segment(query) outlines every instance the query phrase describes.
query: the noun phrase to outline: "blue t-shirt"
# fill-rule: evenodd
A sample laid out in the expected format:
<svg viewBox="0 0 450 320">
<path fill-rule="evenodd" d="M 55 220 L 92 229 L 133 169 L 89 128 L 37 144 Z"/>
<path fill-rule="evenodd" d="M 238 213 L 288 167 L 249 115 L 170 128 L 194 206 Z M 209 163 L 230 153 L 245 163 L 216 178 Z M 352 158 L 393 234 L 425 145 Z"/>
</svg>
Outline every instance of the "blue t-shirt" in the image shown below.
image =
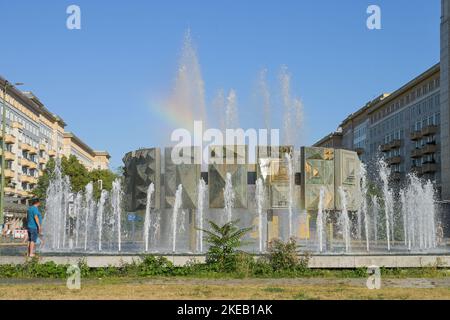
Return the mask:
<svg viewBox="0 0 450 320">
<path fill-rule="evenodd" d="M 42 223 L 42 218 L 41 214 L 36 206 L 30 206 L 27 212 L 28 228 L 29 229 L 38 229 L 38 226 L 35 220 L 35 216 L 37 216 L 39 221 L 40 226 Z"/>
</svg>

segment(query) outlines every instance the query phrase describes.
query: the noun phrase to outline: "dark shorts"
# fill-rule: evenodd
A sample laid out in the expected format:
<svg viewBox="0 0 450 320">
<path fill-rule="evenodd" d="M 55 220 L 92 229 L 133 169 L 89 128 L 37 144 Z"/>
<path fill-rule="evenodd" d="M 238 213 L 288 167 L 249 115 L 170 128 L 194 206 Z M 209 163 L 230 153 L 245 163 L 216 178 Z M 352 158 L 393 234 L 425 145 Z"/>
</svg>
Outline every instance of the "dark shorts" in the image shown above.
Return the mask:
<svg viewBox="0 0 450 320">
<path fill-rule="evenodd" d="M 38 238 L 38 230 L 36 229 L 28 229 L 28 240 L 29 242 L 33 242 L 36 243 Z"/>
</svg>

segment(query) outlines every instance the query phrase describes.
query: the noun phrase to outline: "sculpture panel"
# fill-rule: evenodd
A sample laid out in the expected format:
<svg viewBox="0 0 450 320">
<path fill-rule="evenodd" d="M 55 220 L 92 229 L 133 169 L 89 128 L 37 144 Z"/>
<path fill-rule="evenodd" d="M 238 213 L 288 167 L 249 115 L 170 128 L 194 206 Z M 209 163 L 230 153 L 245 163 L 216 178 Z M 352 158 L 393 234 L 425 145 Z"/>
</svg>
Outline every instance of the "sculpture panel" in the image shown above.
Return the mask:
<svg viewBox="0 0 450 320">
<path fill-rule="evenodd" d="M 334 149 L 309 147 L 303 147 L 301 152 L 302 162 L 302 208 L 309 211 L 317 211 L 320 198 L 320 191 L 323 187 L 325 190 L 324 207 L 325 210 L 334 210 Z"/>
<path fill-rule="evenodd" d="M 360 193 L 360 187 L 358 184 L 359 179 L 360 161 L 356 152 L 345 150 L 335 150 L 335 206 L 337 210 L 342 210 L 342 203 L 341 198 L 339 195 L 339 188 L 342 187 L 347 195 L 347 209 L 350 211 L 358 211 L 357 195 Z"/>
<path fill-rule="evenodd" d="M 165 208 L 173 208 L 175 201 L 175 196 L 177 188 L 181 184 L 183 185 L 182 200 L 182 209 L 197 209 L 197 202 L 198 186 L 201 174 L 201 168 L 200 164 L 196 164 L 194 160 L 198 157 L 201 151 L 199 147 L 179 147 L 175 148 L 165 148 L 165 172 L 164 176 L 165 196 Z M 172 159 L 173 153 L 178 155 L 182 159 L 182 163 L 176 165 Z"/>
<path fill-rule="evenodd" d="M 161 173 L 160 167 L 161 157 L 159 148 L 153 148 L 151 149 L 143 149 L 127 153 L 123 159 L 124 167 L 124 197 L 125 207 L 128 212 L 134 212 L 144 210 L 146 209 L 148 188 L 151 183 L 154 183 L 155 187 L 154 201 L 152 202 L 152 206 L 155 210 L 160 208 L 160 199 L 161 185 L 160 181 Z"/>
<path fill-rule="evenodd" d="M 234 208 L 238 208 L 247 209 L 247 165 L 248 163 L 247 146 L 238 146 L 210 146 L 209 151 L 209 172 L 208 176 L 209 202 L 210 208 L 224 208 L 224 190 L 227 177 L 227 173 L 231 174 L 231 178 L 233 189 L 235 195 Z"/>
</svg>

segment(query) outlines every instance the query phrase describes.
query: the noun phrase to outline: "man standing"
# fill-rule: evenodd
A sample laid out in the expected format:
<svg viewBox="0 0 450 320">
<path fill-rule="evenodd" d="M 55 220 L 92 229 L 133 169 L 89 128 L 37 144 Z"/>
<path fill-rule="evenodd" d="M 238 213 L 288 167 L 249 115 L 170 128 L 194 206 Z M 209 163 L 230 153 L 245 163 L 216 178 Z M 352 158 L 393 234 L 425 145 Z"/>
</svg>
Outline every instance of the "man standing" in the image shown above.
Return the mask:
<svg viewBox="0 0 450 320">
<path fill-rule="evenodd" d="M 39 212 L 40 200 L 38 199 L 33 199 L 29 208 L 27 212 L 27 216 L 28 242 L 29 242 L 28 247 L 28 251 L 27 256 L 32 258 L 35 257 L 35 251 L 36 243 L 38 240 L 38 236 L 42 234 L 42 217 L 40 211 Z"/>
</svg>

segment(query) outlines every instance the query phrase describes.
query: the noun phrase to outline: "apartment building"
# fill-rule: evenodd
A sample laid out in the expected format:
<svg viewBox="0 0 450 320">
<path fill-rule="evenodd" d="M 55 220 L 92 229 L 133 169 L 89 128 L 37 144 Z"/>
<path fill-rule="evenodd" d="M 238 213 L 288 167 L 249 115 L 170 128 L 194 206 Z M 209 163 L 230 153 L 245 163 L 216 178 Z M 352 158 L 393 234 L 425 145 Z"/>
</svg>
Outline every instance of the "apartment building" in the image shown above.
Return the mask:
<svg viewBox="0 0 450 320">
<path fill-rule="evenodd" d="M 71 132 L 64 132 L 63 153 L 67 158 L 71 155 L 76 156 L 79 160 L 89 171 L 97 169 L 103 170 L 108 169 L 110 156 L 106 151 L 97 151 L 92 149 L 79 138 Z"/>
<path fill-rule="evenodd" d="M 346 118 L 340 125 L 337 132 L 328 135 L 314 145 L 319 146 L 334 146 L 357 151 L 362 161 L 369 165 L 373 165 L 378 155 L 383 155 L 392 169 L 394 180 L 401 181 L 410 172 L 414 172 L 423 178 L 435 181 L 442 200 L 450 201 L 450 0 L 441 0 L 440 48 L 440 62 L 392 93 L 381 95 Z"/>
<path fill-rule="evenodd" d="M 51 158 L 73 155 L 77 156 L 84 165 L 90 170 L 96 168 L 107 169 L 109 162 L 109 155 L 106 151 L 100 152 L 94 151 L 79 139 L 66 138 L 71 134 L 65 132 L 66 124 L 63 119 L 50 112 L 38 98 L 32 92 L 23 92 L 13 87 L 7 90 L 6 99 L 6 134 L 3 138 L 0 131 L 0 138 L 5 140 L 6 149 L 4 154 L 5 160 L 5 177 L 6 181 L 5 196 L 9 201 L 22 202 L 31 196 L 31 192 L 36 185 L 39 177 L 45 168 L 47 161 Z M 5 79 L 0 77 L 0 89 L 4 85 Z M 0 106 L 0 112 L 3 112 L 4 105 L 2 100 Z"/>
<path fill-rule="evenodd" d="M 400 181 L 405 178 L 407 173 L 414 171 L 420 176 L 436 182 L 439 190 L 442 186 L 441 171 L 441 140 L 440 133 L 441 115 L 440 92 L 440 65 L 437 64 L 391 94 L 383 94 L 368 103 L 357 111 L 346 118 L 339 126 L 339 132 L 329 135 L 315 144 L 315 146 L 328 146 L 332 137 L 334 146 L 356 151 L 359 155 L 362 161 L 370 166 L 375 164 L 378 157 L 383 156 L 391 167 L 393 179 Z"/>
</svg>

